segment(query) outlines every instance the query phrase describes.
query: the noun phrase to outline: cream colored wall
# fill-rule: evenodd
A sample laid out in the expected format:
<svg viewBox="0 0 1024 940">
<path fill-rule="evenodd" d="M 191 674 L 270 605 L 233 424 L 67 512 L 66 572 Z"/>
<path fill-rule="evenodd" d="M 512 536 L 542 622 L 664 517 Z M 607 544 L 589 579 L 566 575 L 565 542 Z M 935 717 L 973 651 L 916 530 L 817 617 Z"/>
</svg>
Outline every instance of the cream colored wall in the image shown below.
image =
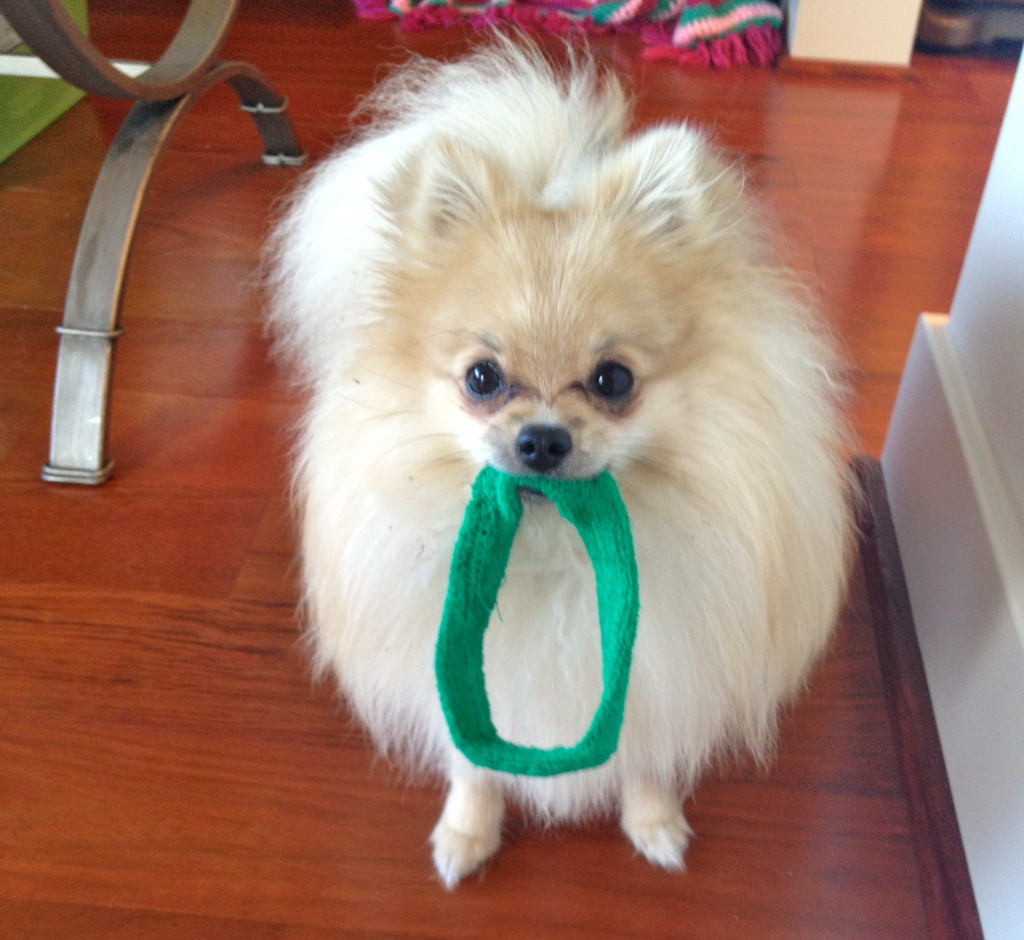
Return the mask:
<svg viewBox="0 0 1024 940">
<path fill-rule="evenodd" d="M 787 0 L 784 5 L 786 9 L 789 53 L 797 58 L 899 66 L 909 64 L 923 0 Z"/>
</svg>

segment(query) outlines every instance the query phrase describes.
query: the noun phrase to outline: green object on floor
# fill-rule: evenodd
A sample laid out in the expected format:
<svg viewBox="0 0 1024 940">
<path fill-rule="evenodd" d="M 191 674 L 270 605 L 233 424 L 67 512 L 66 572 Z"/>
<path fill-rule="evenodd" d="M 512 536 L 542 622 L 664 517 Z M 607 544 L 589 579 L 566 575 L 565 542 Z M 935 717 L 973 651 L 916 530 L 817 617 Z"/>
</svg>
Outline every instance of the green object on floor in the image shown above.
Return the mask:
<svg viewBox="0 0 1024 940">
<path fill-rule="evenodd" d="M 0 163 L 48 126 L 84 96 L 84 92 L 61 80 L 42 78 L 28 78 L 0 75 Z M 63 0 L 74 20 L 84 32 L 88 29 L 87 0 Z M 11 51 L 18 54 L 32 54 L 22 44 Z"/>
</svg>

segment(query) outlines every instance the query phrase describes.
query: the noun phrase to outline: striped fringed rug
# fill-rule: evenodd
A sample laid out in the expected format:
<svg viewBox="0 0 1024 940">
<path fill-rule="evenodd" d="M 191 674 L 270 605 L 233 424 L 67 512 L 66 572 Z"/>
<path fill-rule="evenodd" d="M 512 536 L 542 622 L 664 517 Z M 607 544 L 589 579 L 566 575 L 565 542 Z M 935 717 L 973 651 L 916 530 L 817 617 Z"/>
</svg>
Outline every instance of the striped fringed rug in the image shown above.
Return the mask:
<svg viewBox="0 0 1024 940">
<path fill-rule="evenodd" d="M 782 14 L 778 4 L 764 0 L 593 0 L 487 0 L 478 3 L 459 0 L 353 0 L 359 16 L 365 19 L 398 18 L 405 29 L 415 30 L 467 22 L 481 28 L 503 22 L 561 32 L 582 29 L 593 32 L 628 31 L 640 33 L 645 43 L 644 56 L 649 59 L 665 59 L 699 67 L 766 66 L 774 64 L 782 48 L 781 28 Z"/>
</svg>

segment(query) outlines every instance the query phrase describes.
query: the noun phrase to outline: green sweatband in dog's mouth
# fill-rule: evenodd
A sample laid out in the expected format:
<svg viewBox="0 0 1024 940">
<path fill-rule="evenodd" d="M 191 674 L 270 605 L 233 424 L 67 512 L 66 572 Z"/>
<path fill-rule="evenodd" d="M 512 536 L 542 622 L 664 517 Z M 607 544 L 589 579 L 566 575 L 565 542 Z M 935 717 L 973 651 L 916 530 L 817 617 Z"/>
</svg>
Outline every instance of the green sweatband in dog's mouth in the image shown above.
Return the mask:
<svg viewBox="0 0 1024 940">
<path fill-rule="evenodd" d="M 608 471 L 590 480 L 567 480 L 540 476 L 518 477 L 485 467 L 475 480 L 452 557 L 447 594 L 435 651 L 435 673 L 441 704 L 454 744 L 472 763 L 502 772 L 545 777 L 594 767 L 608 760 L 617 747 L 623 717 L 639 609 L 638 575 L 628 515 L 616 485 Z M 484 636 L 497 598 L 522 514 L 521 489 L 536 491 L 552 501 L 562 516 L 578 530 L 594 570 L 601 638 L 603 693 L 589 729 L 575 745 L 546 749 L 508 742 L 500 737 L 492 721 L 484 674 Z"/>
</svg>

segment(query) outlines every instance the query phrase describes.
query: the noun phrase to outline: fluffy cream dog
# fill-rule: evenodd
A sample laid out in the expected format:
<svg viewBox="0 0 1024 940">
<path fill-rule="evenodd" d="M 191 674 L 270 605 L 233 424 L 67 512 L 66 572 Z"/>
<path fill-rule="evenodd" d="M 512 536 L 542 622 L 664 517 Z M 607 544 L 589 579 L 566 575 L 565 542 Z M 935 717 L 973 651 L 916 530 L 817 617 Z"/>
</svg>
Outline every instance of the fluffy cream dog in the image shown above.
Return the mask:
<svg viewBox="0 0 1024 940">
<path fill-rule="evenodd" d="M 382 749 L 412 768 L 445 774 L 449 792 L 432 840 L 436 867 L 448 887 L 482 865 L 499 846 L 505 800 L 515 800 L 542 821 L 574 820 L 615 809 L 634 847 L 655 864 L 679 868 L 691 833 L 680 806 L 704 769 L 724 755 L 771 753 L 778 709 L 795 695 L 827 642 L 844 590 L 850 530 L 836 356 L 790 280 L 773 262 L 737 174 L 688 126 L 662 126 L 628 137 L 629 106 L 619 85 L 579 53 L 562 69 L 522 41 L 501 40 L 454 64 L 413 63 L 385 82 L 365 106 L 372 120 L 354 144 L 325 160 L 292 202 L 273 242 L 273 326 L 311 392 L 296 459 L 306 617 L 318 667 L 336 674 L 349 703 Z M 641 611 L 624 722 L 616 755 L 599 768 L 547 778 L 509 776 L 474 767 L 452 747 L 435 688 L 433 656 L 454 541 L 474 477 L 487 464 L 509 471 L 586 478 L 608 469 L 618 484 L 632 522 L 640 577 Z M 541 747 L 574 744 L 588 726 L 602 690 L 593 574 L 577 534 L 542 497 L 527 503 L 485 649 L 487 686 L 496 726 L 504 738 Z"/>
</svg>

